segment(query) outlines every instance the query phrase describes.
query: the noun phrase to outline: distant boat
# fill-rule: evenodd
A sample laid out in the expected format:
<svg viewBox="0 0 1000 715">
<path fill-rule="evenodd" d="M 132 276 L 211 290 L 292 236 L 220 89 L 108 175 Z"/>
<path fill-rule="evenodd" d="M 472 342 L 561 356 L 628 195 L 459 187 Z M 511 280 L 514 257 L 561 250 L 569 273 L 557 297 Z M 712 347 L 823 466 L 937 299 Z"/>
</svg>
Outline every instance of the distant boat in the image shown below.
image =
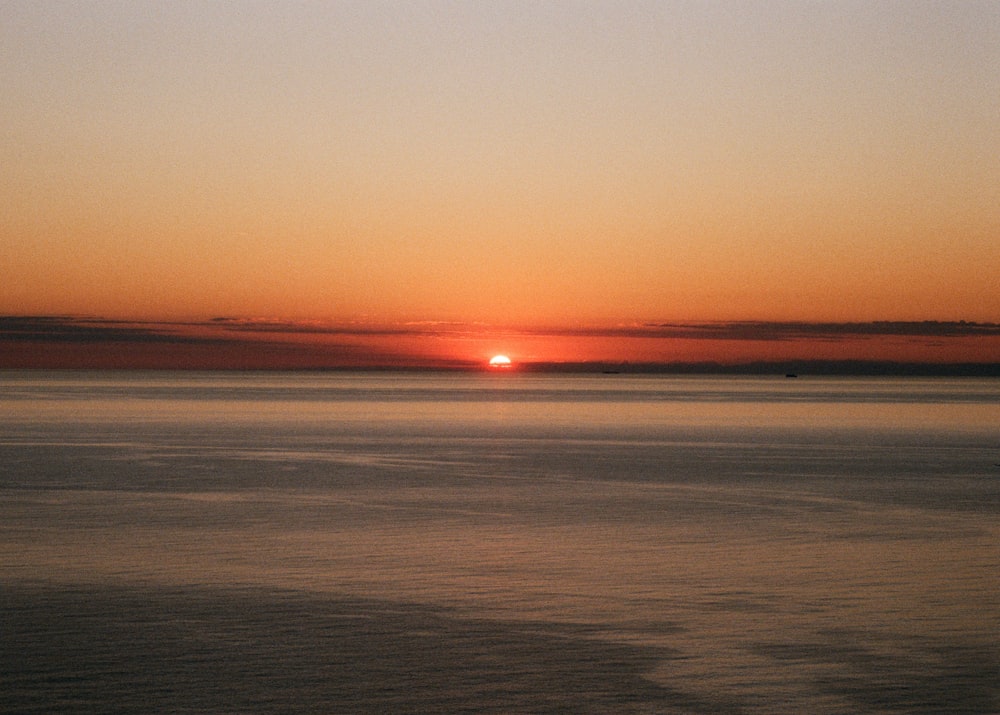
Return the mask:
<svg viewBox="0 0 1000 715">
<path fill-rule="evenodd" d="M 793 373 L 786 373 L 785 377 L 788 378 L 797 378 L 798 376 L 797 374 Z"/>
</svg>

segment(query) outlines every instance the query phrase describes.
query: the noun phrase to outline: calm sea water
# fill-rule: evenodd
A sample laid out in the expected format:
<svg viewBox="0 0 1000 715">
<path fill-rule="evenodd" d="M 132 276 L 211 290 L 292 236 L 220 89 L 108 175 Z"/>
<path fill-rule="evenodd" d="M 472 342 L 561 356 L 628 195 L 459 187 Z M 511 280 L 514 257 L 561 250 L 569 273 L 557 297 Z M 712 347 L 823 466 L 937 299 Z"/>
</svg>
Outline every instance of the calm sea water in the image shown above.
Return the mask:
<svg viewBox="0 0 1000 715">
<path fill-rule="evenodd" d="M 49 712 L 944 713 L 1000 713 L 1000 380 L 814 379 L 629 376 L 0 372 L 0 709 L 10 713 Z"/>
</svg>

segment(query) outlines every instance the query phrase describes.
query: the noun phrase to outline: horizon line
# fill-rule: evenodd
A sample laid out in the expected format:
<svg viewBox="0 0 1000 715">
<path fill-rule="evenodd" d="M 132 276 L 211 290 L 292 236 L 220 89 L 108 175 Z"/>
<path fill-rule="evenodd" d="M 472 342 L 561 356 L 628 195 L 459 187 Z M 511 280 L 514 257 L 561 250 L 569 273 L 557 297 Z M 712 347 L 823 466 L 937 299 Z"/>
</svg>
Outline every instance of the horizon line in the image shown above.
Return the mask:
<svg viewBox="0 0 1000 715">
<path fill-rule="evenodd" d="M 231 318 L 183 321 L 115 319 L 58 315 L 0 315 L 0 368 L 163 369 L 350 369 L 479 370 L 496 354 L 510 355 L 518 371 L 549 372 L 595 371 L 744 373 L 805 371 L 846 374 L 928 374 L 932 373 L 995 374 L 1000 363 L 1000 323 L 953 320 L 838 322 L 774 321 L 706 321 L 555 327 L 519 327 L 450 322 L 345 323 Z"/>
</svg>

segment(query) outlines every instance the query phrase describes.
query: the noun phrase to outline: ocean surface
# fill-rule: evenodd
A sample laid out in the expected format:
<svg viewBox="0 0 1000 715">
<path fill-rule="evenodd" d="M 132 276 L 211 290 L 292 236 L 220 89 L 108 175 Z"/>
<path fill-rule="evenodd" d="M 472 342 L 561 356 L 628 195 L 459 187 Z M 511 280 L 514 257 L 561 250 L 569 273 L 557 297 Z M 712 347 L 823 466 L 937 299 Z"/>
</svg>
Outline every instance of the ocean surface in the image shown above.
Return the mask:
<svg viewBox="0 0 1000 715">
<path fill-rule="evenodd" d="M 14 713 L 448 713 L 1000 713 L 1000 380 L 495 374 L 62 372 L 0 371 L 0 711 Z"/>
</svg>

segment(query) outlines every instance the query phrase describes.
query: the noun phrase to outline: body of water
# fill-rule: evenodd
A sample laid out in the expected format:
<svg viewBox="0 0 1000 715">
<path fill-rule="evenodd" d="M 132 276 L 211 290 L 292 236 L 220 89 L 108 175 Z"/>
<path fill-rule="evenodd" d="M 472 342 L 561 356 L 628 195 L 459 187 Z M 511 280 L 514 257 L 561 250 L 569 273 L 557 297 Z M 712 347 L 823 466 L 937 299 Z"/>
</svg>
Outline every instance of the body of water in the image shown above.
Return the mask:
<svg viewBox="0 0 1000 715">
<path fill-rule="evenodd" d="M 0 371 L 0 709 L 10 712 L 104 712 L 883 713 L 997 713 L 1000 706 L 1000 381 L 971 379 L 694 377 L 689 376 L 347 373 L 110 373 Z"/>
</svg>

